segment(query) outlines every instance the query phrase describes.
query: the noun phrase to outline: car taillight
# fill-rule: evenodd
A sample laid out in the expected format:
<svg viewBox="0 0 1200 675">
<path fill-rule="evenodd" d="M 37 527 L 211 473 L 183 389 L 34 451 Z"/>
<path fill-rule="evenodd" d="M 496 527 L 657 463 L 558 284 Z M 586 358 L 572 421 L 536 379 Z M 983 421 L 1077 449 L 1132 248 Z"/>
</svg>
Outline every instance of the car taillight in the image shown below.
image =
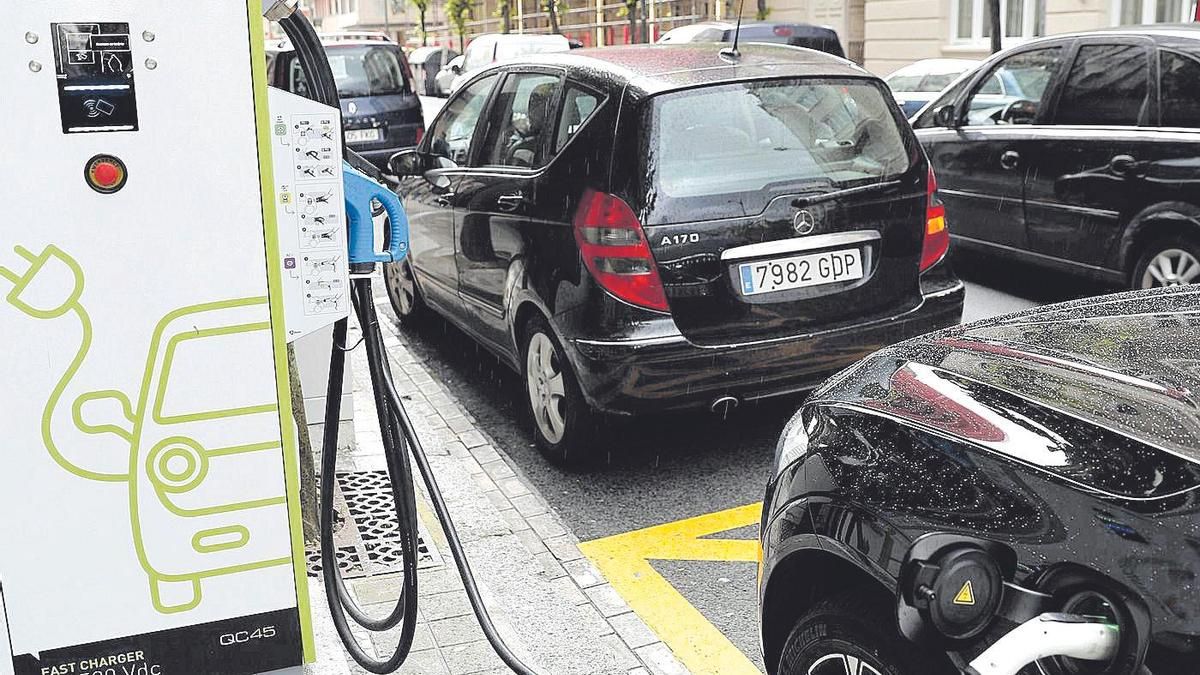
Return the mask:
<svg viewBox="0 0 1200 675">
<path fill-rule="evenodd" d="M 416 129 L 415 140 L 414 145 L 419 145 L 423 139 L 425 131 L 424 126 L 418 126 Z"/>
<path fill-rule="evenodd" d="M 641 225 L 631 207 L 617 196 L 588 189 L 584 194 L 574 220 L 574 230 L 584 264 L 600 286 L 619 299 L 634 305 L 658 311 L 668 312 L 669 308 L 659 273 Z"/>
<path fill-rule="evenodd" d="M 789 26 L 785 26 L 779 25 L 774 27 L 773 32 L 776 36 L 785 37 L 791 37 L 793 34 L 793 29 Z"/>
<path fill-rule="evenodd" d="M 938 186 L 934 172 L 931 166 L 928 173 L 927 190 L 927 209 L 925 230 L 920 267 L 920 271 L 924 272 L 940 261 L 947 253 L 950 241 L 945 218 L 945 208 L 937 194 Z"/>
</svg>

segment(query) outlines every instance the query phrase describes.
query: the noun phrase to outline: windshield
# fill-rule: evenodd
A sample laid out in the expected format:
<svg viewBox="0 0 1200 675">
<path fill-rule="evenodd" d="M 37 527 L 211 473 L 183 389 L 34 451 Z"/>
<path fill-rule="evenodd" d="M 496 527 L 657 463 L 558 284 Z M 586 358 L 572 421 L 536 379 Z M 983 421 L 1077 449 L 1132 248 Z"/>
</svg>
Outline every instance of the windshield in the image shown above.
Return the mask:
<svg viewBox="0 0 1200 675">
<path fill-rule="evenodd" d="M 882 87 L 871 81 L 822 79 L 751 82 L 702 88 L 654 97 L 648 111 L 650 133 L 643 156 L 650 182 L 648 200 L 715 197 L 731 204 L 761 199 L 749 193 L 792 190 L 815 183 L 839 186 L 894 177 L 910 167 L 911 154 Z"/>
<path fill-rule="evenodd" d="M 393 45 L 352 45 L 346 46 L 327 47 L 326 51 L 340 97 L 349 98 L 398 94 L 406 93 L 411 90 L 407 75 L 401 61 L 399 49 Z M 290 91 L 303 95 L 307 90 L 307 82 L 297 59 L 292 59 Z"/>
</svg>

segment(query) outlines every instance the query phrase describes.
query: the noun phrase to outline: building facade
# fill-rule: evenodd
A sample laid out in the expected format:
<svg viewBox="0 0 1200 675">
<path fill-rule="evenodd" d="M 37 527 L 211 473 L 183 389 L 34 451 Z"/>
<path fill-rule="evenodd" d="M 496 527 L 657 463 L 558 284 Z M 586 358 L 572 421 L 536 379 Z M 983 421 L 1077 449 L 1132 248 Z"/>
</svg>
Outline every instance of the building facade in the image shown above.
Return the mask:
<svg viewBox="0 0 1200 675">
<path fill-rule="evenodd" d="M 986 0 L 767 0 L 768 19 L 783 22 L 803 22 L 830 26 L 839 33 L 848 56 L 881 76 L 907 64 L 925 58 L 985 58 L 989 52 L 990 34 Z M 709 19 L 734 19 L 741 5 L 744 18 L 752 20 L 758 8 L 756 0 L 642 0 L 635 2 L 636 30 L 632 25 L 624 0 L 475 0 L 465 33 L 466 43 L 475 35 L 502 31 L 501 7 L 508 6 L 511 33 L 545 33 L 551 31 L 546 2 L 556 1 L 561 33 L 587 47 L 652 41 L 671 28 Z M 1128 24 L 1189 22 L 1196 18 L 1196 0 L 1001 0 L 1004 46 L 1042 35 Z M 303 0 L 302 5 L 321 31 L 371 31 L 387 33 L 399 42 L 413 47 L 423 43 L 416 9 L 410 0 Z M 428 0 L 425 43 L 459 48 L 459 37 L 447 21 L 443 0 Z"/>
</svg>

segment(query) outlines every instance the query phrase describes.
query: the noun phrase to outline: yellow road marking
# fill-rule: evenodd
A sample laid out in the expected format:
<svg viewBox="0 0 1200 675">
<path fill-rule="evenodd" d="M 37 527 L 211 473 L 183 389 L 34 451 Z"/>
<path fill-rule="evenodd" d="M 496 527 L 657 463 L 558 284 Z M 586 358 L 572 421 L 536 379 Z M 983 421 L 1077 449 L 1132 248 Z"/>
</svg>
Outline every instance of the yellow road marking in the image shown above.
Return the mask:
<svg viewBox="0 0 1200 675">
<path fill-rule="evenodd" d="M 758 562 L 757 540 L 701 539 L 707 536 L 755 524 L 759 521 L 762 504 L 757 503 L 582 543 L 580 548 L 640 618 L 669 646 L 684 665 L 695 675 L 756 675 L 760 672 L 753 662 L 734 645 L 674 588 L 651 564 L 650 560 L 676 560 Z"/>
</svg>

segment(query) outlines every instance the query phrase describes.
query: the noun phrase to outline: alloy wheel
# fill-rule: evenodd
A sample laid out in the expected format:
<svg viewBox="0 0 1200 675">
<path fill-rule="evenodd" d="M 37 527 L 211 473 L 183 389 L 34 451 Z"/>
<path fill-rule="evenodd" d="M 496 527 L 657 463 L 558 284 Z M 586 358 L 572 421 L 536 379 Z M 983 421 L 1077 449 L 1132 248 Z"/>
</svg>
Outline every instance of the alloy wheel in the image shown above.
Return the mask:
<svg viewBox="0 0 1200 675">
<path fill-rule="evenodd" d="M 809 667 L 807 675 L 883 675 L 880 671 L 858 657 L 846 654 L 837 653 L 825 655 L 818 659 Z"/>
<path fill-rule="evenodd" d="M 1200 278 L 1200 261 L 1189 252 L 1178 248 L 1169 248 L 1158 253 L 1155 257 L 1151 259 L 1142 276 L 1140 288 L 1148 288 L 1170 286 L 1178 286 L 1190 284 Z"/>
<path fill-rule="evenodd" d="M 564 376 L 553 342 L 545 333 L 536 332 L 530 340 L 527 352 L 526 372 L 527 388 L 534 417 L 539 429 L 546 440 L 553 444 L 557 444 L 562 440 L 566 430 L 566 396 Z"/>
<path fill-rule="evenodd" d="M 384 273 L 391 285 L 395 289 L 399 315 L 404 316 L 410 315 L 413 311 L 416 299 L 416 288 L 415 281 L 410 265 L 403 263 L 388 264 L 384 266 Z"/>
</svg>

